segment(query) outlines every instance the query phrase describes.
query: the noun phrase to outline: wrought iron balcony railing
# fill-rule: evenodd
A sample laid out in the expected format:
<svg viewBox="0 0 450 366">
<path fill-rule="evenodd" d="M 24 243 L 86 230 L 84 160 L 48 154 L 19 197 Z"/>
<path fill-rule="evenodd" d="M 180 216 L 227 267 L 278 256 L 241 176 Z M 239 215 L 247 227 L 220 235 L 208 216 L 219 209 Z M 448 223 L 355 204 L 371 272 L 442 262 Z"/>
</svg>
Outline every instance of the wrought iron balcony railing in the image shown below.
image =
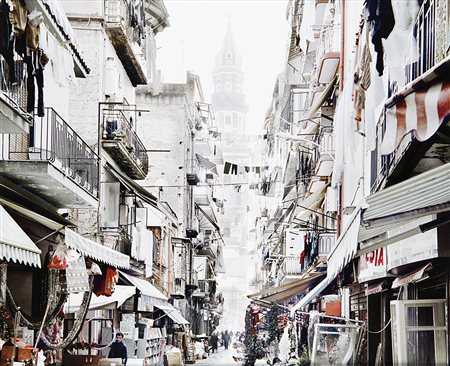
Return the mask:
<svg viewBox="0 0 450 366">
<path fill-rule="evenodd" d="M 98 195 L 98 167 L 99 159 L 97 155 L 84 141 L 64 120 L 53 108 L 46 108 L 44 117 L 35 117 L 34 127 L 30 127 L 30 134 L 0 134 L 1 139 L 0 160 L 9 161 L 46 161 L 67 176 L 79 186 L 96 198 Z"/>
</svg>

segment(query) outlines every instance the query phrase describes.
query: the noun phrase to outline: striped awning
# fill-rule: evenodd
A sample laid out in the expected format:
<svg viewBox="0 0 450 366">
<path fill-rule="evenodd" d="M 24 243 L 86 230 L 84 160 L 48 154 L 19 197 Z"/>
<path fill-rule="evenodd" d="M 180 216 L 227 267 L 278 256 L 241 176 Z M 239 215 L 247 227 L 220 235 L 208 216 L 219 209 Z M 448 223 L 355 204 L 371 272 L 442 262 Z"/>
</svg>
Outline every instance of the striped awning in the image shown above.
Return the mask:
<svg viewBox="0 0 450 366">
<path fill-rule="evenodd" d="M 117 268 L 122 268 L 126 269 L 130 268 L 130 264 L 128 256 L 115 250 L 83 237 L 66 227 L 65 230 L 65 244 L 70 248 L 75 250 L 84 255 Z"/>
<path fill-rule="evenodd" d="M 444 120 L 450 116 L 450 56 L 449 56 L 417 79 L 408 84 L 403 90 L 397 93 L 385 103 L 386 111 L 386 127 L 380 151 L 382 155 L 386 155 L 390 154 L 397 148 L 404 137 L 411 132 L 418 141 L 425 141 L 434 135 Z"/>
<path fill-rule="evenodd" d="M 40 257 L 41 251 L 27 235 L 3 207 L 0 204 L 0 260 L 13 261 L 11 262 L 21 263 L 32 266 L 41 267 L 41 262 Z"/>
</svg>

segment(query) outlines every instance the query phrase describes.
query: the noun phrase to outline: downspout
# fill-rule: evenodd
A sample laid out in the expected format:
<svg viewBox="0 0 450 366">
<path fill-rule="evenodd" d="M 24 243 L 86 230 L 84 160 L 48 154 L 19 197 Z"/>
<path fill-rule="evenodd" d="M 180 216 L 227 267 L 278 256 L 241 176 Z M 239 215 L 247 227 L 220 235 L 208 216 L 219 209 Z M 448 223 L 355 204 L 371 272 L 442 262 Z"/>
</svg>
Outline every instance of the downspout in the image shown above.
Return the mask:
<svg viewBox="0 0 450 366">
<path fill-rule="evenodd" d="M 344 83 L 344 66 L 345 58 L 344 54 L 345 48 L 345 17 L 346 7 L 345 0 L 341 0 L 340 5 L 341 3 L 341 48 L 340 57 L 339 76 L 340 74 L 339 81 L 339 90 L 342 94 Z M 338 196 L 337 219 L 337 238 L 339 238 L 341 231 L 342 209 L 342 182 L 338 187 Z"/>
<path fill-rule="evenodd" d="M 340 69 L 339 75 L 340 74 L 339 89 L 342 93 L 344 82 L 344 71 L 345 55 L 344 57 L 345 49 L 345 13 L 346 9 L 345 0 L 341 0 L 341 44 L 340 61 L 340 65 L 339 69 Z"/>
<path fill-rule="evenodd" d="M 171 223 L 168 227 L 168 287 L 167 292 L 168 290 L 168 294 L 170 297 L 171 285 L 171 267 L 172 269 L 171 262 L 172 243 L 171 240 Z"/>
</svg>

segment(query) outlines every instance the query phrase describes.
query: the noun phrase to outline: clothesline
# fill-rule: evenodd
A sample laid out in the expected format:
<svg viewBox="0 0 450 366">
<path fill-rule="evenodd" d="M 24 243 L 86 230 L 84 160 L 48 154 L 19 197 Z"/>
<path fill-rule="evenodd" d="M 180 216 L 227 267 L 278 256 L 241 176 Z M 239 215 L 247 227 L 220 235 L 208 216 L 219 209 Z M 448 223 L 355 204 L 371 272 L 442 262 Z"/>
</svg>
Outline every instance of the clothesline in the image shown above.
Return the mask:
<svg viewBox="0 0 450 366">
<path fill-rule="evenodd" d="M 239 182 L 237 183 L 223 183 L 203 184 L 199 184 L 195 186 L 199 187 L 223 186 L 233 186 L 252 185 L 259 184 L 259 183 Z M 188 185 L 141 185 L 141 187 L 146 188 L 184 188 Z M 312 175 L 305 175 L 301 178 L 299 178 L 295 179 L 296 182 L 305 181 L 310 180 L 308 179 L 312 177 Z M 285 182 L 282 180 L 269 180 L 265 181 L 260 183 L 279 183 Z M 287 185 L 285 187 L 293 186 L 297 185 L 294 182 L 293 184 Z"/>
</svg>

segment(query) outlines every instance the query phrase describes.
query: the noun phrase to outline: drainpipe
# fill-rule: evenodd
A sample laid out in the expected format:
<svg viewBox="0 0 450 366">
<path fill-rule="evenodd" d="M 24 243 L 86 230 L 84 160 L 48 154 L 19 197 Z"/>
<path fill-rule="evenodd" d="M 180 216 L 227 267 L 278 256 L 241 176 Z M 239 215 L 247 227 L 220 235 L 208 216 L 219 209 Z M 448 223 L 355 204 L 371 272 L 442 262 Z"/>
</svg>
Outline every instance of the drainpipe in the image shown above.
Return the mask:
<svg viewBox="0 0 450 366">
<path fill-rule="evenodd" d="M 345 18 L 346 4 L 345 0 L 341 0 L 341 42 L 340 63 L 340 68 L 339 66 L 340 72 L 340 82 L 339 89 L 342 93 L 344 82 L 344 65 L 345 59 L 344 55 L 345 47 Z"/>
</svg>

